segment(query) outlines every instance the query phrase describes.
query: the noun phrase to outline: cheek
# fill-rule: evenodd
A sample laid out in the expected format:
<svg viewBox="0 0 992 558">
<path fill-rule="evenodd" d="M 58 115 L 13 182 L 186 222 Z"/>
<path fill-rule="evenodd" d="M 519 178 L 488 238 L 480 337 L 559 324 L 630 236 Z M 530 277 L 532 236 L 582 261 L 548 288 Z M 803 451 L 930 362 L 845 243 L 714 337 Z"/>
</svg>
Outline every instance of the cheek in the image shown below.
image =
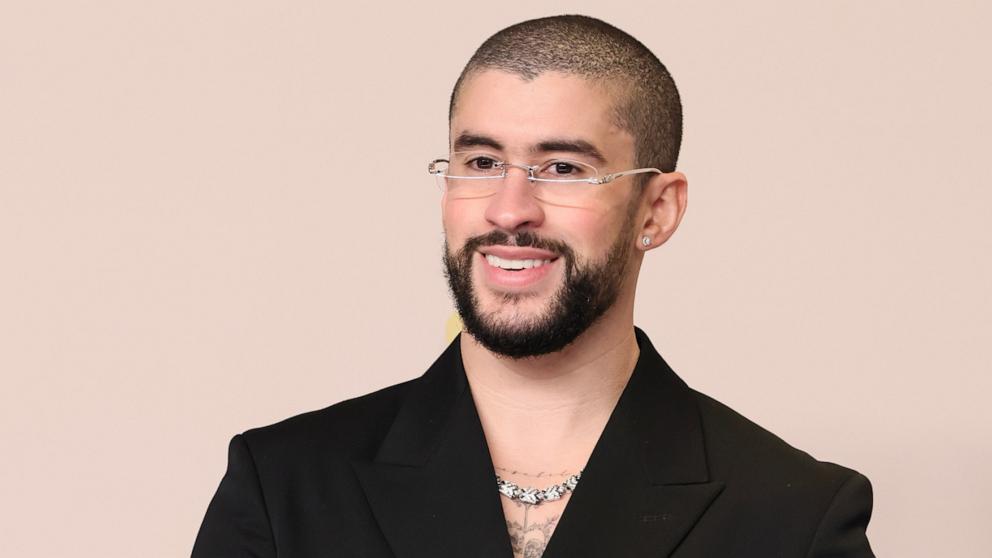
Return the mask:
<svg viewBox="0 0 992 558">
<path fill-rule="evenodd" d="M 478 204 L 468 200 L 451 200 L 442 197 L 441 215 L 444 232 L 450 246 L 454 247 L 459 246 L 470 236 L 486 232 L 482 215 L 484 208 L 477 207 Z"/>
<path fill-rule="evenodd" d="M 450 235 L 457 228 L 457 224 L 460 216 L 457 206 L 453 207 L 453 203 L 448 200 L 446 195 L 442 197 L 441 206 L 441 213 L 442 225 L 446 235 Z"/>
<path fill-rule="evenodd" d="M 609 217 L 610 211 L 601 207 L 593 209 L 573 209 L 560 211 L 546 219 L 548 233 L 556 237 L 569 245 L 583 258 L 595 257 L 614 242 L 617 231 L 617 225 Z"/>
</svg>

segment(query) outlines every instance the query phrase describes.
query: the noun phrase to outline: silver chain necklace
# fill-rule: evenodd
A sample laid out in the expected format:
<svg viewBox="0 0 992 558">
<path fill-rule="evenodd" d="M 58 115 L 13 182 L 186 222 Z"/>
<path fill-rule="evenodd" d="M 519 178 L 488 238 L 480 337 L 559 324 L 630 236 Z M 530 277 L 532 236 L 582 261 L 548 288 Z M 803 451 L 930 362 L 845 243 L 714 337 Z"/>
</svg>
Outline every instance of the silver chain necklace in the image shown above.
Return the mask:
<svg viewBox="0 0 992 558">
<path fill-rule="evenodd" d="M 566 494 L 575 490 L 581 476 L 582 470 L 575 474 L 570 476 L 560 484 L 556 484 L 544 489 L 533 488 L 529 487 L 523 488 L 513 482 L 507 481 L 496 475 L 497 486 L 501 494 L 511 500 L 519 501 L 525 504 L 536 505 L 545 502 L 559 500 Z"/>
</svg>

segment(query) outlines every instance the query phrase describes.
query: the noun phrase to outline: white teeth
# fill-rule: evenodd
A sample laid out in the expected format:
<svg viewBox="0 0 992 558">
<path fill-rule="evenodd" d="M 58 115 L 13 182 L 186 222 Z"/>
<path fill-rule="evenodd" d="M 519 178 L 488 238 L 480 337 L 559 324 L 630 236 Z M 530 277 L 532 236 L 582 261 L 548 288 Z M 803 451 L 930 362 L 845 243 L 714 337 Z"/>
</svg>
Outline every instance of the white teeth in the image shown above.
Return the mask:
<svg viewBox="0 0 992 558">
<path fill-rule="evenodd" d="M 486 259 L 489 264 L 502 269 L 515 270 L 540 267 L 551 262 L 551 259 L 535 259 L 515 260 L 503 259 L 487 253 Z"/>
</svg>

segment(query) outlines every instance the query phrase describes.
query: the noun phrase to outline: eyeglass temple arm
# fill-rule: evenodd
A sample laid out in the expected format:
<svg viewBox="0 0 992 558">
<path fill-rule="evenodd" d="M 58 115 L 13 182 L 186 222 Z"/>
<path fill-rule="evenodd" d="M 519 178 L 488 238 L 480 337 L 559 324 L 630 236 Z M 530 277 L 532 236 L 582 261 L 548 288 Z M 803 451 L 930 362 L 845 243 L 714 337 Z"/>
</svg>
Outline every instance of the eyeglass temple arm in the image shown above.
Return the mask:
<svg viewBox="0 0 992 558">
<path fill-rule="evenodd" d="M 631 170 L 603 175 L 605 176 L 599 178 L 597 182 L 599 184 L 605 184 L 611 182 L 616 179 L 621 178 L 625 176 L 650 172 L 654 173 L 663 174 L 662 170 L 655 168 L 640 168 Z"/>
</svg>

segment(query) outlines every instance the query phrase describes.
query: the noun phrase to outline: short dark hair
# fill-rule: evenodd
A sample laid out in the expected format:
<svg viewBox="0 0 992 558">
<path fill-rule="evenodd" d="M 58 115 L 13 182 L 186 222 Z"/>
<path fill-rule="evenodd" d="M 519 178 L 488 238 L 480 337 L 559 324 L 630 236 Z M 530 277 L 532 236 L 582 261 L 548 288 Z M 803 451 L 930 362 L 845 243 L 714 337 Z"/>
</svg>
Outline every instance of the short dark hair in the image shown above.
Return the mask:
<svg viewBox="0 0 992 558">
<path fill-rule="evenodd" d="M 675 169 L 682 138 L 682 108 L 678 90 L 668 70 L 650 50 L 629 34 L 598 19 L 579 15 L 562 15 L 524 21 L 499 31 L 482 44 L 465 66 L 454 86 L 449 105 L 449 123 L 454 112 L 460 88 L 466 79 L 476 73 L 490 69 L 502 70 L 531 80 L 547 70 L 580 76 L 603 84 L 615 92 L 618 98 L 614 111 L 615 123 L 634 137 L 636 165 L 643 167 L 656 167 L 668 173 Z"/>
</svg>

